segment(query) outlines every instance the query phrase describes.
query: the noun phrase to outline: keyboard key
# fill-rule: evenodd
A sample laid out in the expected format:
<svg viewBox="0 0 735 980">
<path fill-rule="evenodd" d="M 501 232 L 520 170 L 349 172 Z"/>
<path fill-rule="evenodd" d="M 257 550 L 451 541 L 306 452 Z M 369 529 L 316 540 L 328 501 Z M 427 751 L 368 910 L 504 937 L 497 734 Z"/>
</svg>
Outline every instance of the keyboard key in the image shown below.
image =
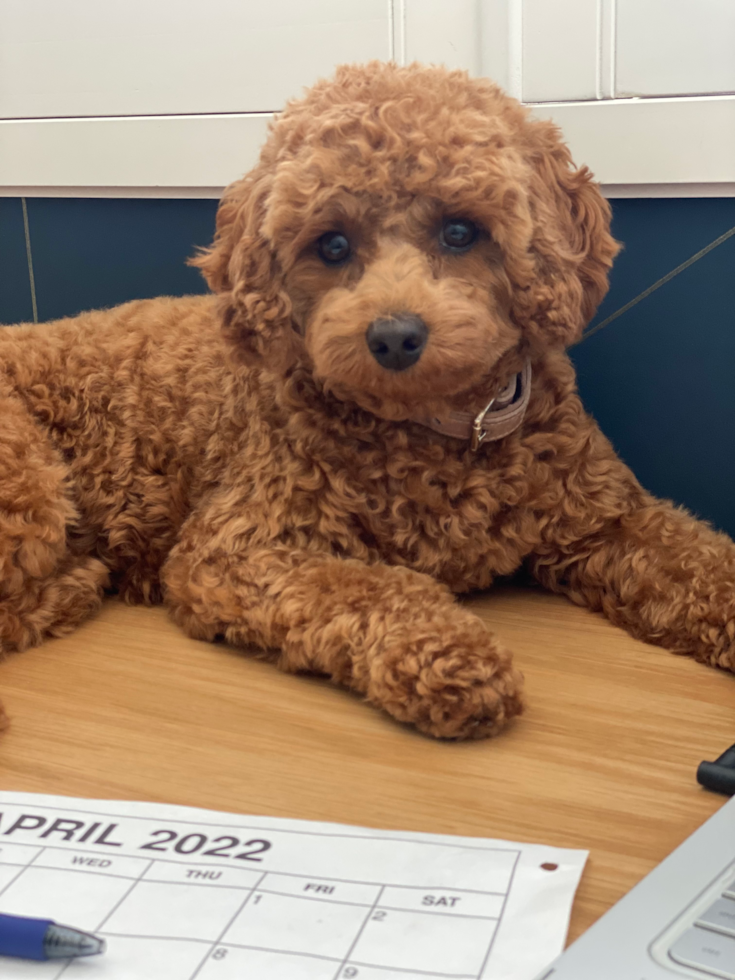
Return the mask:
<svg viewBox="0 0 735 980">
<path fill-rule="evenodd" d="M 735 883 L 734 883 L 726 889 L 723 896 L 731 899 L 735 899 Z"/>
<path fill-rule="evenodd" d="M 694 927 L 685 932 L 669 950 L 669 955 L 676 963 L 698 969 L 724 980 L 735 980 L 735 939 L 712 931 Z"/>
<path fill-rule="evenodd" d="M 735 936 L 735 900 L 724 897 L 714 902 L 697 920 L 697 925 L 730 935 Z"/>
</svg>

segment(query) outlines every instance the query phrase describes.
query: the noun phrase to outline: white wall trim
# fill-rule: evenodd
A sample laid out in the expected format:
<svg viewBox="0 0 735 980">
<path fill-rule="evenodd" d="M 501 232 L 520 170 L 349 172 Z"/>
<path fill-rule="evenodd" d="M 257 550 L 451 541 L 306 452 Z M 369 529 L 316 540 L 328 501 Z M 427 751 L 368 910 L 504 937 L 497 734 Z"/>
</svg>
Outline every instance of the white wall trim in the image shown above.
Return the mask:
<svg viewBox="0 0 735 980">
<path fill-rule="evenodd" d="M 254 165 L 272 114 L 264 113 L 193 116 L 116 117 L 51 120 L 0 121 L 0 196 L 218 198 L 222 188 Z M 532 105 L 536 117 L 554 119 L 560 126 L 578 164 L 588 163 L 609 197 L 732 197 L 735 184 L 735 96 L 710 98 L 640 99 Z"/>
</svg>

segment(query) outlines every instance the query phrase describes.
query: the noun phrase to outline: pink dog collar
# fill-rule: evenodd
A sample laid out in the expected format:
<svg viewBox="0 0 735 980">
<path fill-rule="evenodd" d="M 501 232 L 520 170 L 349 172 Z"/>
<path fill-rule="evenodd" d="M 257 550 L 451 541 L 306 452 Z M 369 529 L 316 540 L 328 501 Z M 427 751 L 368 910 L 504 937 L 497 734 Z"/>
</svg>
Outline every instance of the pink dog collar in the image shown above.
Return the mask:
<svg viewBox="0 0 735 980">
<path fill-rule="evenodd" d="M 467 412 L 450 412 L 445 418 L 427 417 L 411 419 L 442 434 L 457 439 L 470 440 L 470 449 L 475 452 L 484 441 L 493 441 L 501 439 L 515 431 L 523 420 L 529 402 L 531 389 L 531 367 L 528 361 L 523 368 L 488 404 L 476 417 Z"/>
</svg>

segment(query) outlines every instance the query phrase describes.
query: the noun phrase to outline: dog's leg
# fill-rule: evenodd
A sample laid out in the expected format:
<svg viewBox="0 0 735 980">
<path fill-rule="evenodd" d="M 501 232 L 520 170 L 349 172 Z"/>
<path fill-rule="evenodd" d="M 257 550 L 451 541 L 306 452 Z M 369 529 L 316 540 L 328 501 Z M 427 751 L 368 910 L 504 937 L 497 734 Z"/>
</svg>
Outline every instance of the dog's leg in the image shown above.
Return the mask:
<svg viewBox="0 0 735 980">
<path fill-rule="evenodd" d="M 17 399 L 0 393 L 0 570 L 0 651 L 21 650 L 38 643 L 45 637 L 69 632 L 99 605 L 107 576 L 105 567 L 94 558 L 69 554 L 67 546 L 67 529 L 77 516 L 65 488 L 66 469 L 42 431 L 38 428 Z"/>
<path fill-rule="evenodd" d="M 271 653 L 283 671 L 316 671 L 330 676 L 334 682 L 357 691 L 401 721 L 411 723 L 424 732 L 438 737 L 477 738 L 497 733 L 521 708 L 521 677 L 511 666 L 510 656 L 477 618 L 456 604 L 449 591 L 427 576 L 403 568 L 375 565 L 280 547 L 241 553 L 225 553 L 184 540 L 172 554 L 163 572 L 167 599 L 175 620 L 191 635 L 211 640 L 220 635 L 233 644 L 253 645 Z"/>
<path fill-rule="evenodd" d="M 714 665 L 735 670 L 735 543 L 672 505 L 643 494 L 639 502 L 605 522 L 591 500 L 586 519 L 578 522 L 577 533 L 572 535 L 572 521 L 561 519 L 555 528 L 556 543 L 539 551 L 531 560 L 531 569 L 543 585 L 572 599 L 576 603 L 604 612 L 613 623 L 622 627 L 636 637 Z M 620 496 L 617 488 L 611 488 L 606 498 L 613 501 Z M 597 522 L 598 526 L 587 534 L 579 534 L 583 527 Z"/>
</svg>

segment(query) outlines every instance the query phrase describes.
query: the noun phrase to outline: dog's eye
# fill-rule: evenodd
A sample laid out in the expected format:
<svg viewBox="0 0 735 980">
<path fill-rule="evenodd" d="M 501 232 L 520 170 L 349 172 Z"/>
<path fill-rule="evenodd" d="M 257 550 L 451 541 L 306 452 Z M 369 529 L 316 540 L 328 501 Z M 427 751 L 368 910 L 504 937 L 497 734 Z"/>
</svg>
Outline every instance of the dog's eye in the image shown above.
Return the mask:
<svg viewBox="0 0 735 980">
<path fill-rule="evenodd" d="M 318 251 L 321 258 L 326 264 L 333 265 L 341 264 L 347 260 L 351 253 L 351 248 L 348 240 L 345 235 L 340 232 L 327 232 L 318 239 Z"/>
<path fill-rule="evenodd" d="M 444 222 L 439 238 L 441 245 L 450 250 L 460 252 L 468 250 L 476 241 L 478 233 L 477 228 L 473 222 L 463 219 L 449 219 Z"/>
</svg>

